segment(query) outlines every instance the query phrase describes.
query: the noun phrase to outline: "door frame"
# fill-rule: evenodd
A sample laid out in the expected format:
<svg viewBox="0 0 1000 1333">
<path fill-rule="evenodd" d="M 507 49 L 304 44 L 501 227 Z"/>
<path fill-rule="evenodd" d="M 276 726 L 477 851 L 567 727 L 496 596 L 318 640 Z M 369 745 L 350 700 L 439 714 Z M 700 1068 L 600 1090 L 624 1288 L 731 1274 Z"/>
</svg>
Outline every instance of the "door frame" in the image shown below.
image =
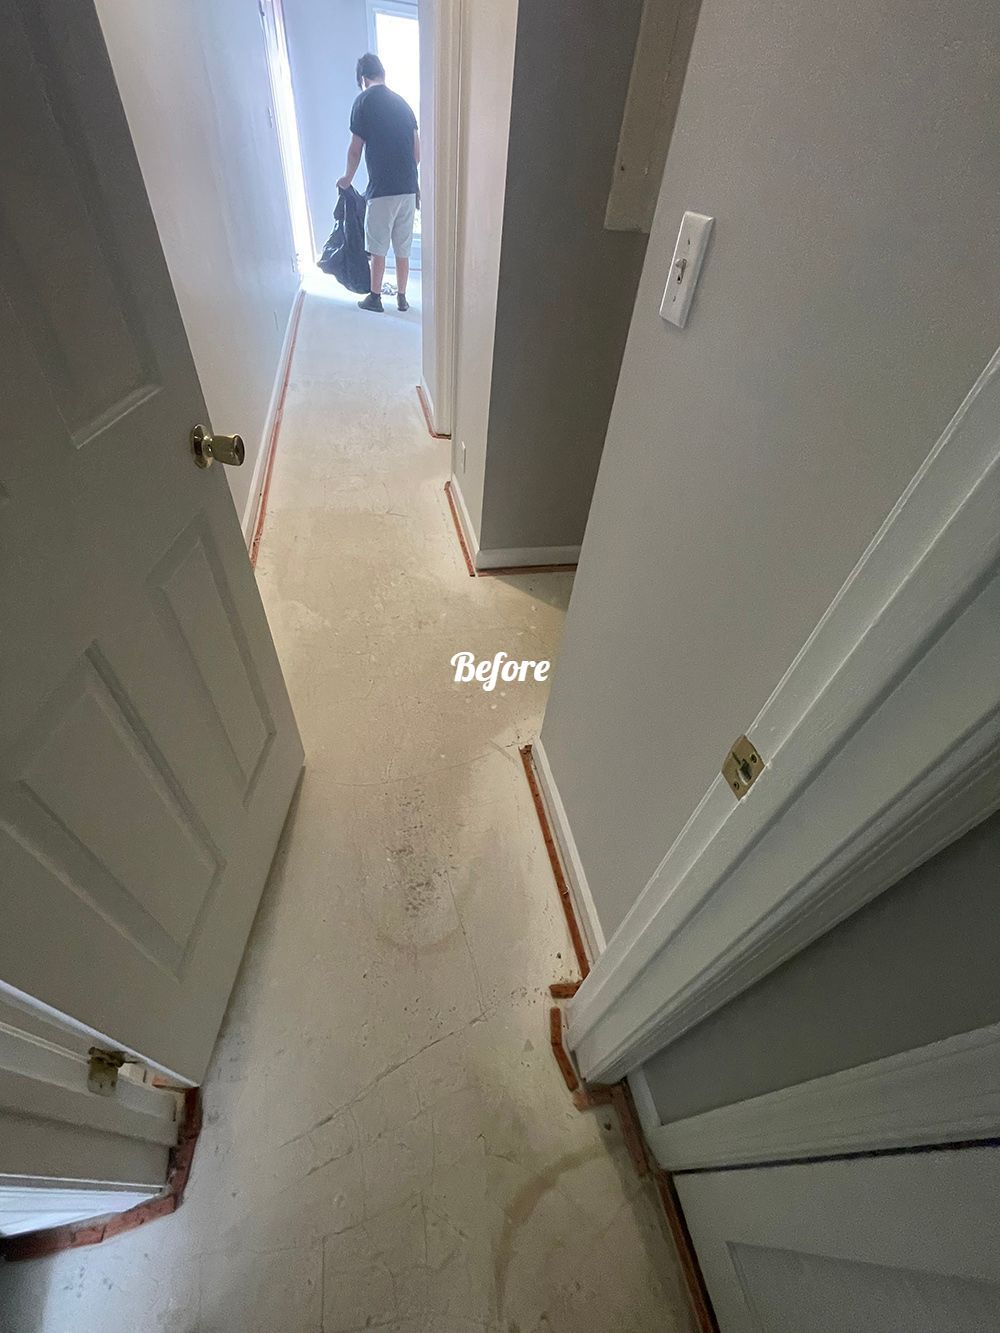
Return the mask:
<svg viewBox="0 0 1000 1333">
<path fill-rule="evenodd" d="M 278 145 L 282 165 L 286 202 L 293 243 L 295 269 L 300 276 L 312 266 L 318 253 L 317 239 L 314 234 L 305 181 L 294 89 L 287 39 L 283 0 L 258 0 L 266 61 L 271 89 L 271 106 L 269 110 Z"/>
<path fill-rule="evenodd" d="M 1000 354 L 998 349 L 748 732 L 767 764 L 750 790 L 738 801 L 721 775 L 715 780 L 568 1007 L 568 1043 L 586 1080 L 607 1082 L 619 1079 L 873 898 L 1000 806 L 1000 436 Z"/>
<path fill-rule="evenodd" d="M 370 52 L 377 54 L 377 37 L 375 23 L 375 13 L 379 11 L 395 14 L 405 18 L 413 18 L 419 22 L 418 0 L 366 0 L 366 20 Z"/>
<path fill-rule="evenodd" d="M 422 84 L 421 118 L 426 122 L 428 109 L 432 124 L 432 153 L 424 165 L 422 188 L 423 353 L 420 390 L 425 403 L 432 433 L 439 437 L 451 437 L 455 409 L 461 126 L 462 0 L 433 0 L 434 19 L 428 22 L 428 0 L 421 0 L 419 7 L 421 41 L 430 40 L 432 77 L 429 89 Z"/>
<path fill-rule="evenodd" d="M 170 1152 L 178 1143 L 184 1111 L 183 1095 L 150 1082 L 147 1070 L 125 1065 L 113 1089 L 100 1095 L 89 1087 L 89 1050 L 95 1038 L 49 1012 L 36 1002 L 5 987 L 0 990 L 0 1213 L 8 1212 L 12 1199 L 20 1212 L 29 1209 L 32 1192 L 43 1191 L 35 1203 L 39 1215 L 70 1210 L 75 1195 L 85 1217 L 95 1212 L 83 1196 L 100 1193 L 108 1211 L 133 1206 L 138 1195 L 151 1196 L 164 1189 Z M 64 1196 L 56 1201 L 53 1190 Z"/>
<path fill-rule="evenodd" d="M 369 44 L 368 50 L 379 56 L 377 39 L 376 20 L 377 13 L 383 13 L 412 20 L 418 24 L 418 74 L 420 70 L 421 58 L 419 39 L 421 17 L 419 10 L 418 0 L 366 0 L 366 21 Z M 423 209 L 414 226 L 410 259 L 410 272 L 422 274 L 423 262 Z M 422 113 L 417 107 L 418 124 Z"/>
<path fill-rule="evenodd" d="M 1000 1133 L 1000 1024 L 995 1024 L 672 1122 L 655 1126 L 647 1135 L 657 1163 L 672 1172 L 763 1164 L 993 1139 Z"/>
</svg>

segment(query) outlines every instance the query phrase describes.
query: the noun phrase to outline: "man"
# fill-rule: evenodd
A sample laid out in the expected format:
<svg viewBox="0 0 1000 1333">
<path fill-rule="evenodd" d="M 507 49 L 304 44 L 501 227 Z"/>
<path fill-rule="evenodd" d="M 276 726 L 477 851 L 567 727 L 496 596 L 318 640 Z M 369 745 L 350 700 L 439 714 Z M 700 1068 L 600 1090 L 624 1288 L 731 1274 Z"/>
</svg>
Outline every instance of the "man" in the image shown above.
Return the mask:
<svg viewBox="0 0 1000 1333">
<path fill-rule="evenodd" d="M 347 156 L 347 170 L 337 183 L 340 190 L 350 187 L 364 153 L 369 178 L 365 222 L 366 247 L 371 257 L 371 291 L 358 305 L 364 311 L 383 312 L 381 292 L 388 250 L 391 242 L 396 266 L 397 305 L 400 312 L 409 309 L 406 294 L 415 210 L 419 203 L 417 168 L 421 156 L 416 117 L 405 100 L 385 86 L 385 69 L 377 55 L 367 53 L 359 58 L 356 69 L 357 82 L 362 91 L 353 104 L 350 122 L 352 137 Z"/>
</svg>

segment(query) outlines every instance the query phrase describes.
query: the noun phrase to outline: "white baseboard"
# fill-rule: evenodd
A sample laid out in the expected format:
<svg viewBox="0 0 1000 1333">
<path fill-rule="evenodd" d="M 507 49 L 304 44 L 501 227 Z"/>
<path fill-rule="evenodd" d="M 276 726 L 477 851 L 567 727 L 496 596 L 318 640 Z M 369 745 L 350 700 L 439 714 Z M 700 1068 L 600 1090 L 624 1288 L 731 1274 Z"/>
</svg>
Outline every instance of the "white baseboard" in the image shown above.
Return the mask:
<svg viewBox="0 0 1000 1333">
<path fill-rule="evenodd" d="M 643 1133 L 648 1143 L 652 1142 L 653 1136 L 662 1126 L 644 1067 L 632 1071 L 626 1076 Z"/>
<path fill-rule="evenodd" d="M 477 536 L 458 481 L 453 472 L 450 479 L 450 488 L 452 497 L 469 553 L 475 565 L 479 548 Z"/>
<path fill-rule="evenodd" d="M 485 570 L 552 565 L 574 565 L 578 563 L 581 547 L 576 546 L 560 546 L 521 548 L 478 549 L 474 557 L 474 562 L 477 569 Z"/>
<path fill-rule="evenodd" d="M 532 757 L 546 809 L 564 868 L 577 917 L 583 931 L 591 961 L 595 960 L 606 948 L 606 940 L 571 828 L 565 807 L 557 788 L 543 743 L 540 738 L 532 743 Z"/>
<path fill-rule="evenodd" d="M 450 438 L 450 432 L 442 431 L 438 422 L 435 401 L 426 377 L 421 373 L 418 392 L 429 433 L 436 438 Z"/>
<path fill-rule="evenodd" d="M 300 288 L 292 303 L 286 325 L 265 420 L 260 447 L 255 461 L 250 490 L 241 522 L 244 539 L 248 548 L 252 542 L 258 518 L 276 418 L 280 405 L 299 312 L 304 294 Z"/>
<path fill-rule="evenodd" d="M 419 391 L 422 396 L 427 418 L 427 423 L 432 433 L 437 431 L 438 429 L 435 419 L 435 407 L 433 395 L 425 377 L 421 372 L 419 387 Z"/>
<path fill-rule="evenodd" d="M 560 546 L 525 548 L 507 548 L 485 549 L 481 547 L 457 478 L 453 472 L 450 479 L 451 492 L 470 556 L 476 570 L 488 570 L 551 565 L 577 564 L 581 546 Z"/>
</svg>

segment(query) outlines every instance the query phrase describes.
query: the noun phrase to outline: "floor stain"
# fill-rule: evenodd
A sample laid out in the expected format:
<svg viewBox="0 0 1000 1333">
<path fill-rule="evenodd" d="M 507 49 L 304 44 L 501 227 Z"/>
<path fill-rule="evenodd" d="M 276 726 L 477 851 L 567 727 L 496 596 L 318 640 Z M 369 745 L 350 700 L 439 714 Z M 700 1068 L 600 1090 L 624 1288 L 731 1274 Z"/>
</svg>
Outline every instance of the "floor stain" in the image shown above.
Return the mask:
<svg viewBox="0 0 1000 1333">
<path fill-rule="evenodd" d="M 536 1174 L 523 1185 L 505 1209 L 505 1219 L 496 1250 L 494 1263 L 498 1308 L 502 1316 L 504 1308 L 507 1282 L 519 1231 L 530 1219 L 541 1200 L 558 1185 L 563 1176 L 604 1155 L 606 1151 L 602 1144 L 597 1143 L 559 1158 L 544 1171 Z"/>
</svg>

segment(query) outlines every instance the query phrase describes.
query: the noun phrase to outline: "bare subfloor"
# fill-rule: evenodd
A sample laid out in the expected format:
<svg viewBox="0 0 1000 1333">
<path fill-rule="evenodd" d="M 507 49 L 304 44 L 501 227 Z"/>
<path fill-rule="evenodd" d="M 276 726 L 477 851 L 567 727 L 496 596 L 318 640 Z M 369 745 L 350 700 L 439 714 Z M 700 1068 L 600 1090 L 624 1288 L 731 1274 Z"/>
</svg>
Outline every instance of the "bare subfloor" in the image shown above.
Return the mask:
<svg viewBox="0 0 1000 1333">
<path fill-rule="evenodd" d="M 536 734 L 546 687 L 511 684 L 492 693 L 452 683 L 449 659 L 459 650 L 534 658 L 555 656 L 572 578 L 564 573 L 470 580 L 464 568 L 442 491 L 450 445 L 429 439 L 418 411 L 419 312 L 364 315 L 349 302 L 311 293 L 306 302 L 257 572 L 308 755 L 304 780 L 259 914 L 205 1089 L 206 1122 L 185 1204 L 178 1214 L 102 1246 L 7 1268 L 0 1277 L 2 1333 L 335 1333 L 378 1327 L 404 1333 L 664 1333 L 688 1327 L 674 1262 L 653 1202 L 635 1179 L 610 1115 L 575 1113 L 550 1057 L 546 1036 L 547 982 L 572 974 L 570 951 L 516 747 Z"/>
</svg>

